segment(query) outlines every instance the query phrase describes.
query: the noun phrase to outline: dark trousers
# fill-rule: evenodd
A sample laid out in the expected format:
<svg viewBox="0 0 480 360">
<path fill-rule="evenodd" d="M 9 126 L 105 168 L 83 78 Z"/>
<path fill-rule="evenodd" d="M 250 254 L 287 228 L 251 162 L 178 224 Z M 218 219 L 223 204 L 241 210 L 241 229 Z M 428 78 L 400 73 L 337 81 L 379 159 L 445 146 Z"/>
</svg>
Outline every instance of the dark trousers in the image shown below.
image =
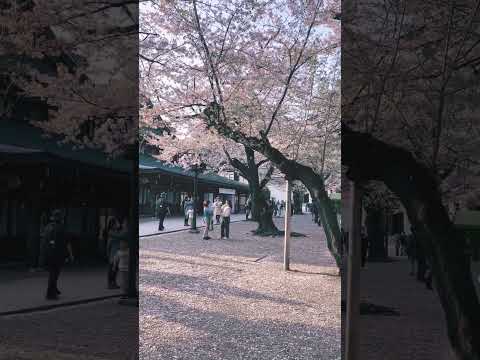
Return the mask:
<svg viewBox="0 0 480 360">
<path fill-rule="evenodd" d="M 188 226 L 188 214 L 185 214 L 184 221 L 184 226 Z"/>
<path fill-rule="evenodd" d="M 425 274 L 427 270 L 427 268 L 426 259 L 422 256 L 417 258 L 417 280 L 422 281 L 426 280 L 425 279 Z"/>
<path fill-rule="evenodd" d="M 118 269 L 117 265 L 112 263 L 109 264 L 108 275 L 108 285 L 114 285 L 116 284 L 116 280 Z"/>
<path fill-rule="evenodd" d="M 229 237 L 230 217 L 225 217 L 222 219 L 221 228 L 221 235 L 222 239 L 224 237 L 229 238 Z"/>
<path fill-rule="evenodd" d="M 57 260 L 59 259 L 52 259 L 48 264 L 49 277 L 48 278 L 47 297 L 53 297 L 57 296 L 58 287 L 57 286 L 58 279 L 61 271 L 61 265 L 60 261 Z"/>
<path fill-rule="evenodd" d="M 158 229 L 159 231 L 163 231 L 164 229 L 164 225 L 163 225 L 165 217 L 165 214 L 159 214 L 159 222 Z"/>
<path fill-rule="evenodd" d="M 220 215 L 216 215 L 216 223 L 219 224 L 220 222 L 220 218 L 221 216 Z"/>
<path fill-rule="evenodd" d="M 361 267 L 364 267 L 366 262 L 367 254 L 367 248 L 362 247 L 361 252 Z"/>
</svg>

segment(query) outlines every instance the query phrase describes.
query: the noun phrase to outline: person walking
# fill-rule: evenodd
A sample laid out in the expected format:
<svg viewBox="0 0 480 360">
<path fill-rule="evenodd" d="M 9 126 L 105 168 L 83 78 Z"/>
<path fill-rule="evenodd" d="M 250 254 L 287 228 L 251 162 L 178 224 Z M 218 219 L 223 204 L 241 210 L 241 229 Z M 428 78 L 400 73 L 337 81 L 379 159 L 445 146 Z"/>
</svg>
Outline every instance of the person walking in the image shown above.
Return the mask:
<svg viewBox="0 0 480 360">
<path fill-rule="evenodd" d="M 109 265 L 107 277 L 107 289 L 118 289 L 119 287 L 116 280 L 117 276 L 118 270 L 117 254 L 120 248 L 120 242 L 126 238 L 125 233 L 123 226 L 123 218 L 116 216 L 111 219 L 109 224 L 108 231 L 107 252 Z"/>
<path fill-rule="evenodd" d="M 250 195 L 246 202 L 245 209 L 246 219 L 248 222 L 250 214 L 251 210 L 251 200 Z"/>
<path fill-rule="evenodd" d="M 365 266 L 368 250 L 368 244 L 369 246 L 368 237 L 366 231 L 364 227 L 362 227 L 361 234 L 361 267 L 364 268 Z"/>
<path fill-rule="evenodd" d="M 75 261 L 74 260 L 71 244 L 67 237 L 63 221 L 63 214 L 61 210 L 57 209 L 52 212 L 50 220 L 45 229 L 45 242 L 47 246 L 47 266 L 49 273 L 47 290 L 46 295 L 46 300 L 57 300 L 61 293 L 58 287 L 58 280 L 62 267 L 65 263 L 65 259 L 68 255 L 71 262 Z"/>
<path fill-rule="evenodd" d="M 410 265 L 410 274 L 412 277 L 415 273 L 415 264 L 416 256 L 415 251 L 416 247 L 415 243 L 415 239 L 412 232 L 407 238 L 407 246 L 406 250 L 408 258 Z"/>
<path fill-rule="evenodd" d="M 184 226 L 189 226 L 189 217 L 191 213 L 194 209 L 194 205 L 193 202 L 189 196 L 188 195 L 185 199 L 183 207 L 184 213 Z"/>
<path fill-rule="evenodd" d="M 272 212 L 274 217 L 277 217 L 278 215 L 278 209 L 276 201 L 272 198 L 271 201 Z"/>
<path fill-rule="evenodd" d="M 392 239 L 395 245 L 395 256 L 400 256 L 401 241 L 401 237 L 400 234 L 397 233 L 393 235 L 393 239 Z"/>
<path fill-rule="evenodd" d="M 312 205 L 313 213 L 313 222 L 317 224 L 318 224 L 319 220 L 318 206 L 316 202 L 315 201 Z"/>
<path fill-rule="evenodd" d="M 221 224 L 221 239 L 225 239 L 223 238 L 229 239 L 230 218 L 231 212 L 231 204 L 229 200 L 227 200 L 221 209 L 221 215 L 222 219 Z"/>
<path fill-rule="evenodd" d="M 162 194 L 156 205 L 157 218 L 159 219 L 158 227 L 158 231 L 162 231 L 165 229 L 164 226 L 164 221 L 166 216 L 171 214 L 170 213 L 170 206 L 166 200 L 165 195 L 166 194 Z"/>
<path fill-rule="evenodd" d="M 418 229 L 414 229 L 413 228 L 412 233 L 415 239 L 415 255 L 417 266 L 417 280 L 423 282 L 425 281 L 425 276 L 427 269 L 426 255 L 424 249 L 422 242 L 420 238 L 420 233 L 416 230 Z"/>
<path fill-rule="evenodd" d="M 214 215 L 216 219 L 216 224 L 220 224 L 220 222 L 222 211 L 222 203 L 220 197 L 217 197 L 214 203 Z"/>
<path fill-rule="evenodd" d="M 203 235 L 203 240 L 207 240 L 210 239 L 209 235 L 209 231 L 214 229 L 213 228 L 213 210 L 211 206 L 210 205 L 210 201 L 206 200 L 203 204 L 203 220 L 205 224 L 205 227 Z"/>
</svg>

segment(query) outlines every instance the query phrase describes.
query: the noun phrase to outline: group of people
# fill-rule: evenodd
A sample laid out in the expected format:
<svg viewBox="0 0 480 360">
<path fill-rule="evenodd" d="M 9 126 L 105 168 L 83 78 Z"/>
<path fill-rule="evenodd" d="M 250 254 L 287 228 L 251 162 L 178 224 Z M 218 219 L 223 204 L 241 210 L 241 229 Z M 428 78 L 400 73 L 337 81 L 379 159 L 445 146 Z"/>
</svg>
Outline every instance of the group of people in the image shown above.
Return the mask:
<svg viewBox="0 0 480 360">
<path fill-rule="evenodd" d="M 285 201 L 276 200 L 273 198 L 267 200 L 267 204 L 268 210 L 272 213 L 274 217 L 281 217 L 284 210 L 286 206 Z M 246 220 L 249 220 L 250 216 L 252 212 L 252 201 L 250 196 L 249 196 L 246 202 L 245 206 L 245 210 Z"/>
<path fill-rule="evenodd" d="M 221 234 L 221 239 L 229 238 L 230 232 L 230 220 L 232 209 L 232 205 L 230 200 L 226 200 L 222 201 L 218 196 L 214 202 L 207 200 L 203 202 L 203 221 L 206 226 L 205 227 L 203 235 L 203 239 L 207 240 L 210 239 L 209 231 L 213 231 L 213 223 L 220 224 Z M 170 205 L 166 200 L 166 195 L 162 193 L 156 205 L 156 214 L 159 221 L 158 226 L 158 230 L 161 231 L 165 230 L 164 223 L 165 217 L 170 214 Z M 183 210 L 184 218 L 184 226 L 191 226 L 193 221 L 195 209 L 195 204 L 191 196 L 186 196 L 183 200 L 181 206 Z"/>
<path fill-rule="evenodd" d="M 61 271 L 67 260 L 73 263 L 74 259 L 70 237 L 67 233 L 64 218 L 65 220 L 64 212 L 58 208 L 52 211 L 49 221 L 46 225 L 42 235 L 42 249 L 45 253 L 46 261 L 46 266 L 49 274 L 46 295 L 46 300 L 58 300 L 61 293 L 58 287 L 58 281 Z M 117 275 L 120 269 L 124 278 L 122 278 L 122 284 L 126 284 L 126 279 L 128 268 L 128 232 L 125 219 L 119 216 L 116 216 L 110 219 L 103 235 L 107 243 L 108 270 L 107 279 L 107 287 L 110 289 L 117 289 L 121 287 L 117 284 Z"/>
<path fill-rule="evenodd" d="M 207 200 L 203 202 L 203 219 L 205 226 L 203 234 L 203 239 L 206 240 L 211 239 L 208 232 L 213 231 L 213 222 L 215 217 L 216 224 L 220 224 L 220 239 L 229 239 L 230 233 L 230 228 L 232 205 L 229 200 L 222 201 L 218 196 L 213 203 Z"/>
<path fill-rule="evenodd" d="M 280 201 L 279 200 L 275 201 L 274 199 L 271 199 L 270 202 L 272 209 L 274 218 L 275 217 L 281 217 L 283 212 L 285 208 L 285 202 L 284 200 Z"/>
<path fill-rule="evenodd" d="M 391 238 L 395 247 L 395 256 L 407 256 L 410 264 L 410 276 L 416 276 L 417 281 L 424 282 L 427 289 L 432 289 L 432 271 L 431 258 L 428 254 L 428 252 L 420 238 L 421 233 L 413 227 L 411 229 L 411 234 L 406 235 L 404 231 L 394 234 Z M 361 267 L 365 266 L 367 256 L 370 245 L 369 239 L 365 228 L 362 226 L 361 237 Z"/>
</svg>

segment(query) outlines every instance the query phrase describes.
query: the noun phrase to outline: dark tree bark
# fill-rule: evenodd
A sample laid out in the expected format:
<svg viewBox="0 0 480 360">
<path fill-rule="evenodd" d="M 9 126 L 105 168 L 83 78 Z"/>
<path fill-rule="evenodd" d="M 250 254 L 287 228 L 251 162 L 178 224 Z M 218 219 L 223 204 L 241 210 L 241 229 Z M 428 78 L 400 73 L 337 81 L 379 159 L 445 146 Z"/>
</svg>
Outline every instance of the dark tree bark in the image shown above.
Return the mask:
<svg viewBox="0 0 480 360">
<path fill-rule="evenodd" d="M 342 124 L 342 163 L 349 168 L 347 176 L 355 181 L 377 180 L 383 182 L 401 201 L 413 226 L 426 235 L 422 238 L 423 244 L 429 251 L 432 258 L 433 274 L 437 291 L 446 316 L 449 337 L 453 348 L 460 360 L 480 360 L 480 309 L 470 269 L 470 259 L 466 255 L 467 245 L 465 237 L 455 229 L 442 202 L 438 184 L 434 175 L 428 168 L 418 162 L 408 151 L 385 143 L 369 135 L 354 131 Z"/>
<path fill-rule="evenodd" d="M 274 168 L 270 167 L 262 181 L 260 179 L 258 169 L 264 163 L 263 161 L 258 163 L 255 162 L 255 154 L 253 150 L 245 146 L 246 163 L 241 162 L 239 159 L 233 158 L 225 151 L 231 165 L 235 168 L 248 180 L 252 207 L 251 209 L 252 219 L 258 223 L 258 226 L 254 233 L 262 236 L 279 235 L 282 233 L 275 225 L 273 221 L 273 214 L 267 202 L 268 198 L 269 198 L 265 191 L 265 187 L 270 180 L 273 173 Z"/>
<path fill-rule="evenodd" d="M 302 207 L 303 199 L 303 195 L 300 191 L 296 190 L 297 191 L 293 191 L 293 213 L 298 215 L 303 214 Z"/>
<path fill-rule="evenodd" d="M 374 261 L 385 260 L 387 256 L 387 250 L 385 246 L 385 228 L 383 220 L 383 211 L 379 210 L 371 210 L 367 213 L 366 220 L 367 231 L 369 242 L 369 250 L 368 259 Z"/>
<path fill-rule="evenodd" d="M 219 134 L 262 154 L 272 162 L 288 178 L 292 181 L 297 180 L 301 181 L 309 191 L 312 197 L 312 201 L 316 202 L 319 207 L 319 216 L 322 222 L 327 241 L 327 245 L 339 268 L 342 269 L 342 264 L 339 250 L 341 245 L 341 235 L 334 206 L 327 193 L 324 182 L 324 177 L 316 172 L 311 168 L 288 158 L 270 144 L 268 139 L 262 131 L 260 138 L 249 136 L 233 129 L 224 121 L 220 118 L 220 107 L 217 103 L 212 103 L 204 111 L 206 126 L 215 128 Z"/>
</svg>

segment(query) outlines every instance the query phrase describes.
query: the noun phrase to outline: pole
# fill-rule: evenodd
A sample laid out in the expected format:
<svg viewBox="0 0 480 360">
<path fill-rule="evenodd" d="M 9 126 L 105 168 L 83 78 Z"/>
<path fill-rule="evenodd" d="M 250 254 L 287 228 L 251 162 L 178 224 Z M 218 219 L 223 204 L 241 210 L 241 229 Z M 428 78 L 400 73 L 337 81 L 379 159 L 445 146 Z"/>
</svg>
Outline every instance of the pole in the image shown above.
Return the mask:
<svg viewBox="0 0 480 360">
<path fill-rule="evenodd" d="M 138 220 L 138 215 L 136 211 L 136 206 L 138 206 L 137 197 L 137 185 L 136 181 L 137 177 L 136 174 L 137 172 L 135 167 L 130 176 L 130 187 L 131 189 L 129 219 L 128 223 L 129 227 L 129 238 L 130 242 L 129 246 L 130 250 L 129 259 L 129 273 L 128 290 L 127 297 L 135 299 L 138 295 L 136 286 L 137 272 L 137 265 L 136 261 L 138 257 L 137 253 L 138 237 L 138 226 L 134 226 L 136 217 Z"/>
<path fill-rule="evenodd" d="M 291 229 L 291 182 L 288 180 L 286 180 L 286 201 L 285 224 L 284 248 L 284 270 L 286 271 L 290 270 L 290 241 L 291 233 L 290 235 Z"/>
<path fill-rule="evenodd" d="M 361 190 L 356 183 L 351 182 L 351 203 L 350 201 L 351 220 L 350 227 L 347 280 L 347 305 L 346 328 L 346 360 L 355 360 L 360 359 L 359 350 L 359 332 L 360 298 L 360 272 L 361 240 L 360 242 L 362 206 L 361 203 Z"/>
<path fill-rule="evenodd" d="M 199 231 L 196 226 L 196 222 L 197 204 L 197 184 L 198 170 L 196 167 L 194 170 L 194 188 L 193 207 L 193 217 L 190 232 L 193 233 L 199 233 Z"/>
</svg>

